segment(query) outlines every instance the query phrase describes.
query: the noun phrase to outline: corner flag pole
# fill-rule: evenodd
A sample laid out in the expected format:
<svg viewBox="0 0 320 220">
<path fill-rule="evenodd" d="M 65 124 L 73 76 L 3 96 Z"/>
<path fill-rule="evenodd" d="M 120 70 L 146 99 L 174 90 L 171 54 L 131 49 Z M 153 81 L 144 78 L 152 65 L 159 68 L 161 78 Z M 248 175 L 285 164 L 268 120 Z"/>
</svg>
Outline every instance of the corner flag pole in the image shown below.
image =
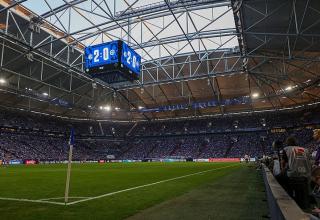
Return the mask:
<svg viewBox="0 0 320 220">
<path fill-rule="evenodd" d="M 71 170 L 72 156 L 74 141 L 74 129 L 72 128 L 71 130 L 69 144 L 69 156 L 68 160 L 67 175 L 66 182 L 65 193 L 65 197 L 64 199 L 66 205 L 68 203 L 69 195 L 70 179 Z"/>
</svg>

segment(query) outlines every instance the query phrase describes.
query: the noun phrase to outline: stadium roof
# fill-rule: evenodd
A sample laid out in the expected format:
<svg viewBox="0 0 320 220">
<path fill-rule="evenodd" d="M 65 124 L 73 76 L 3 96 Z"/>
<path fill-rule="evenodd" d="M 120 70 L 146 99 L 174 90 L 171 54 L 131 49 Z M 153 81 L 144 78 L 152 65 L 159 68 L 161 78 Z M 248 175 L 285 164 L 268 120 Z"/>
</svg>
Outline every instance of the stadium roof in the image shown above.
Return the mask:
<svg viewBox="0 0 320 220">
<path fill-rule="evenodd" d="M 250 0 L 245 1 L 215 0 L 154 1 L 134 0 L 46 0 L 42 1 L 32 0 L 1 0 L 0 14 L 1 60 L 0 87 L 1 91 L 0 101 L 2 106 L 27 109 L 66 117 L 125 120 L 158 119 L 172 117 L 183 117 L 230 113 L 234 112 L 289 108 L 318 102 L 320 86 L 318 68 L 319 60 L 320 2 L 313 0 L 280 1 L 276 0 Z M 85 46 L 101 43 L 122 38 L 143 57 L 142 73 L 139 81 L 110 85 L 95 81 L 83 72 L 83 50 Z"/>
</svg>

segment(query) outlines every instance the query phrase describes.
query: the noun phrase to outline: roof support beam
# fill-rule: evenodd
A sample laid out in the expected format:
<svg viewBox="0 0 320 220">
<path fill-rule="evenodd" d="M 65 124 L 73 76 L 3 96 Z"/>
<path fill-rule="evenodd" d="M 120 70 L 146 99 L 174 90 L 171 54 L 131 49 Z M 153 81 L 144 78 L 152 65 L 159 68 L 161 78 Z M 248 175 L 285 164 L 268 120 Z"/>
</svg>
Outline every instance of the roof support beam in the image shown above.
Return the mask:
<svg viewBox="0 0 320 220">
<path fill-rule="evenodd" d="M 44 18 L 44 19 L 52 16 L 71 7 L 84 2 L 88 0 L 75 0 L 71 1 L 60 6 L 53 9 L 49 9 L 51 10 L 41 15 L 40 17 Z"/>
<path fill-rule="evenodd" d="M 28 0 L 19 0 L 17 1 L 11 1 L 12 3 L 8 6 L 0 10 L 0 14 L 1 13 L 10 9 L 11 8 L 12 8 L 18 5 L 23 3 L 24 2 Z"/>
</svg>

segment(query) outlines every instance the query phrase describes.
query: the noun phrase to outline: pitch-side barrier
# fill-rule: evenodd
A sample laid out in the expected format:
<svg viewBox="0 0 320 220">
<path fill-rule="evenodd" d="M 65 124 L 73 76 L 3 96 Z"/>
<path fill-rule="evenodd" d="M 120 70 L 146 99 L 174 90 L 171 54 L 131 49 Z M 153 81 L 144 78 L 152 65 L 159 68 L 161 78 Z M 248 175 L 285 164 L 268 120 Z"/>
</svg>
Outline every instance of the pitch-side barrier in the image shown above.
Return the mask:
<svg viewBox="0 0 320 220">
<path fill-rule="evenodd" d="M 277 181 L 274 177 L 271 171 L 263 164 L 262 167 L 263 176 L 266 190 L 269 209 L 270 214 L 272 220 L 314 220 L 318 219 L 318 218 L 309 214 L 305 213 L 287 193 Z"/>
</svg>

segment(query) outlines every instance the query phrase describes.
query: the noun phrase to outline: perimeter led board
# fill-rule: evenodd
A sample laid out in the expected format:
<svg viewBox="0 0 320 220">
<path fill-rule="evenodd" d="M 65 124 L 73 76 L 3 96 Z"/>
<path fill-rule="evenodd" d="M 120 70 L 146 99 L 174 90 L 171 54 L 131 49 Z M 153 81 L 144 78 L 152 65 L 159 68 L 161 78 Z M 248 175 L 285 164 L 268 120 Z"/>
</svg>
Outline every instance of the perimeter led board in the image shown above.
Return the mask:
<svg viewBox="0 0 320 220">
<path fill-rule="evenodd" d="M 92 46 L 85 48 L 85 71 L 89 74 L 93 76 L 94 78 L 98 78 L 109 83 L 131 80 L 139 79 L 141 68 L 141 56 L 138 54 L 124 42 L 119 40 Z"/>
</svg>

